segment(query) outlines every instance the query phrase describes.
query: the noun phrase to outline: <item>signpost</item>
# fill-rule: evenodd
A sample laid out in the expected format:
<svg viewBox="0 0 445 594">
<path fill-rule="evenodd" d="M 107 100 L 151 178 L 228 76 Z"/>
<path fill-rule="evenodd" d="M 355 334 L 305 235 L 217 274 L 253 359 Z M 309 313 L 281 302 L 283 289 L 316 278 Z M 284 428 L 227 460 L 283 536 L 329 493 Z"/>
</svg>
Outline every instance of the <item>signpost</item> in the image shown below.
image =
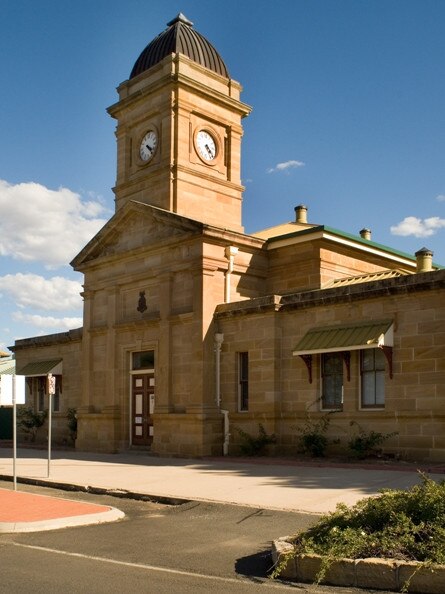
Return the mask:
<svg viewBox="0 0 445 594">
<path fill-rule="evenodd" d="M 48 374 L 47 379 L 47 388 L 49 399 L 49 407 L 48 430 L 48 462 L 47 477 L 50 478 L 51 449 L 51 443 L 52 435 L 51 437 L 52 421 L 52 397 L 56 392 L 55 388 L 56 378 L 52 374 Z"/>
<path fill-rule="evenodd" d="M 17 417 L 16 396 L 16 377 L 15 372 L 12 377 L 12 392 L 13 414 L 13 487 L 15 492 L 17 489 L 16 460 L 17 456 L 17 436 L 16 421 Z"/>
</svg>

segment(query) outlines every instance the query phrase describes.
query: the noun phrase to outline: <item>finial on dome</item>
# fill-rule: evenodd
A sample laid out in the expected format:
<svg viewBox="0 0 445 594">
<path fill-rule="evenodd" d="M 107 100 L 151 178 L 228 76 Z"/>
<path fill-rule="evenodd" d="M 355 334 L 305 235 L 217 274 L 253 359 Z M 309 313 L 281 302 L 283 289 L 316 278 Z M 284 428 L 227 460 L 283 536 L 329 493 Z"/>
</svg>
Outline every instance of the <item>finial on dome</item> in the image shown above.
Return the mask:
<svg viewBox="0 0 445 594">
<path fill-rule="evenodd" d="M 166 24 L 169 26 L 169 27 L 173 25 L 178 22 L 184 23 L 185 24 L 189 26 L 193 26 L 193 22 L 192 22 L 188 19 L 187 19 L 183 13 L 179 13 L 176 17 Z"/>
</svg>

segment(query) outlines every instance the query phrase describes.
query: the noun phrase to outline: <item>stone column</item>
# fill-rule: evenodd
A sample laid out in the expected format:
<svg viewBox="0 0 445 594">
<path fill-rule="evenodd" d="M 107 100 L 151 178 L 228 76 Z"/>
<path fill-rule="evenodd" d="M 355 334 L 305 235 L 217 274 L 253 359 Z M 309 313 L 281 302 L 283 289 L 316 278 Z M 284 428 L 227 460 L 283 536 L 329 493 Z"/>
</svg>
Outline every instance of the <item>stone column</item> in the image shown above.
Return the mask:
<svg viewBox="0 0 445 594">
<path fill-rule="evenodd" d="M 82 382 L 81 397 L 81 402 L 80 406 L 86 410 L 84 411 L 94 410 L 93 406 L 90 400 L 91 372 L 91 363 L 92 359 L 90 329 L 91 325 L 93 298 L 93 292 L 89 291 L 84 291 L 83 294 L 84 301 L 83 314 L 83 330 L 82 343 L 81 366 L 81 372 L 80 381 Z"/>
<path fill-rule="evenodd" d="M 118 392 L 118 369 L 116 353 L 116 333 L 115 326 L 117 321 L 119 298 L 119 288 L 113 287 L 107 290 L 107 330 L 106 353 L 106 389 L 108 397 L 107 406 L 121 405 Z"/>
<path fill-rule="evenodd" d="M 156 413 L 168 413 L 173 410 L 172 393 L 171 342 L 171 321 L 170 323 L 172 274 L 168 272 L 159 276 L 159 305 L 160 315 L 158 343 L 159 345 L 155 360 L 156 384 L 156 399 L 155 401 Z"/>
</svg>

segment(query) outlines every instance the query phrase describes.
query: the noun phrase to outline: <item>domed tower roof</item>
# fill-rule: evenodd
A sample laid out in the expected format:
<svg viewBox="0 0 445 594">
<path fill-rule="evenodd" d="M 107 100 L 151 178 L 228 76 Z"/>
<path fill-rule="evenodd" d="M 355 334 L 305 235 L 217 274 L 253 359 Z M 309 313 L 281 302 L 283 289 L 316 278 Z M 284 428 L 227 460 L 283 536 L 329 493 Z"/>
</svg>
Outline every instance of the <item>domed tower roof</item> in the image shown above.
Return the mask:
<svg viewBox="0 0 445 594">
<path fill-rule="evenodd" d="M 160 34 L 146 46 L 135 63 L 130 75 L 130 79 L 142 73 L 161 61 L 163 58 L 172 53 L 181 53 L 185 55 L 195 62 L 205 67 L 226 78 L 229 78 L 229 73 L 220 55 L 207 39 L 193 29 L 193 24 L 181 12 L 178 16 L 167 24 L 167 29 Z"/>
</svg>

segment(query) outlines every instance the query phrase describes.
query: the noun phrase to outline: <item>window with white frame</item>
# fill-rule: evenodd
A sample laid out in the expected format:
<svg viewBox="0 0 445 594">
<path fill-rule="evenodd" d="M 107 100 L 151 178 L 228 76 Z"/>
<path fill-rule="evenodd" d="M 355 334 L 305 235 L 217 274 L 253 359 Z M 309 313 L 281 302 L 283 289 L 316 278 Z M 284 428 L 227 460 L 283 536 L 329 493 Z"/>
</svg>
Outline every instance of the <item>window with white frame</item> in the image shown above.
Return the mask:
<svg viewBox="0 0 445 594">
<path fill-rule="evenodd" d="M 361 377 L 361 408 L 383 408 L 385 404 L 385 356 L 381 348 L 374 348 L 361 351 L 360 363 Z"/>
<path fill-rule="evenodd" d="M 238 352 L 238 401 L 239 411 L 248 411 L 249 405 L 249 388 L 248 381 L 249 363 L 248 352 Z"/>
<path fill-rule="evenodd" d="M 342 353 L 335 353 L 323 353 L 321 357 L 322 394 L 322 409 L 341 409 L 343 402 L 343 357 Z"/>
</svg>

